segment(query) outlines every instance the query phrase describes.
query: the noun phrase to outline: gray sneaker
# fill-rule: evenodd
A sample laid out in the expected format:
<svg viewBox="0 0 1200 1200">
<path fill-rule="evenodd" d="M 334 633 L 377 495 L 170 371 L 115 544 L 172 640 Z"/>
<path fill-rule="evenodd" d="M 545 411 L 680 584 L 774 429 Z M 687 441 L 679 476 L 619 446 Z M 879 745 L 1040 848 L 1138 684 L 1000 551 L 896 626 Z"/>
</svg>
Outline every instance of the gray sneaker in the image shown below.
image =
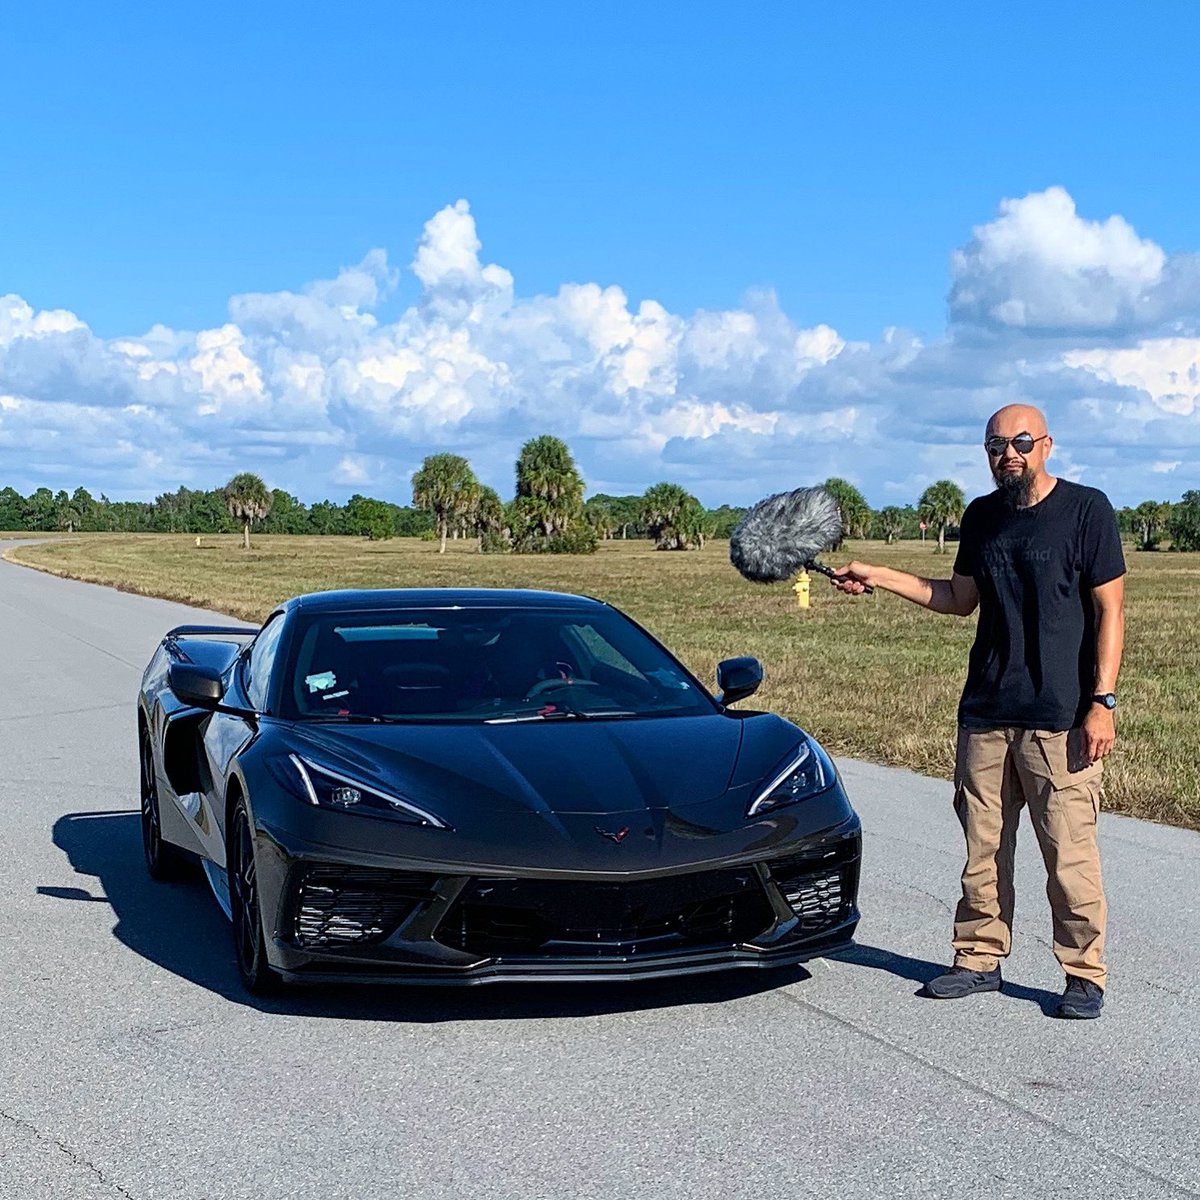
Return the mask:
<svg viewBox="0 0 1200 1200">
<path fill-rule="evenodd" d="M 1104 991 L 1099 985 L 1075 976 L 1068 976 L 1066 986 L 1056 1011 L 1056 1016 L 1068 1019 L 1094 1019 L 1100 1016 L 1104 1000 Z"/>
<path fill-rule="evenodd" d="M 991 970 L 984 972 L 957 966 L 951 967 L 948 972 L 931 980 L 925 985 L 924 994 L 929 997 L 937 999 L 955 999 L 979 992 L 999 991 L 1002 983 L 1000 967 L 998 965 Z"/>
</svg>

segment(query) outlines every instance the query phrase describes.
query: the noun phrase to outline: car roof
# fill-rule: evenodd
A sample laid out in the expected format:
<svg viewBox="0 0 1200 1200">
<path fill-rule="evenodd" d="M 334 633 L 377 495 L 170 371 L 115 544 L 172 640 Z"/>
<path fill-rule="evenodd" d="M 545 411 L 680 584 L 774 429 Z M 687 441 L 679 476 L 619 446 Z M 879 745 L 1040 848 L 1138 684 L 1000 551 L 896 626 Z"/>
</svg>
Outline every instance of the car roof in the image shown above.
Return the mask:
<svg viewBox="0 0 1200 1200">
<path fill-rule="evenodd" d="M 416 588 L 382 589 L 350 589 L 323 591 L 297 596 L 286 602 L 285 608 L 309 613 L 392 609 L 397 608 L 454 608 L 593 609 L 609 607 L 602 602 L 592 598 L 573 594 L 525 589 L 481 588 Z"/>
</svg>

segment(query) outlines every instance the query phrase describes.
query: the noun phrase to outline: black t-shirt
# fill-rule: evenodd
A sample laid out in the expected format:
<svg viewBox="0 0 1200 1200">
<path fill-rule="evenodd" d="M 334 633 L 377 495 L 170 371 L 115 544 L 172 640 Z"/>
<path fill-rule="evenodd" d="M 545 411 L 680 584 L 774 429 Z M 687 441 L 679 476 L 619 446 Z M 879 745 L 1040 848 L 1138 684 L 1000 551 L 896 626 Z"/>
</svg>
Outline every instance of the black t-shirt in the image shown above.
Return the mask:
<svg viewBox="0 0 1200 1200">
<path fill-rule="evenodd" d="M 1115 515 L 1107 497 L 1099 490 L 1060 479 L 1044 500 L 1028 508 L 1013 510 L 998 491 L 972 501 L 963 516 L 954 572 L 974 578 L 980 595 L 979 621 L 959 710 L 959 723 L 971 727 L 1010 726 L 1064 731 L 1078 724 L 1086 713 L 1095 684 L 1095 620 L 1090 590 L 1123 575 L 1126 569 Z"/>
</svg>

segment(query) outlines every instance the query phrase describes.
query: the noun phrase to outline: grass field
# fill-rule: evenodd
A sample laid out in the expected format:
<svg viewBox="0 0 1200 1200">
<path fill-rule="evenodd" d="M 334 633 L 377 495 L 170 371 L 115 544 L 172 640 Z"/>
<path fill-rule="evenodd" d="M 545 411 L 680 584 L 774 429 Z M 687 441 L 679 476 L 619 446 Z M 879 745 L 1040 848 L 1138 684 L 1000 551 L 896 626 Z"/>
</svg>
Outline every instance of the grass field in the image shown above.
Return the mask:
<svg viewBox="0 0 1200 1200">
<path fill-rule="evenodd" d="M 443 557 L 431 543 L 405 539 L 379 543 L 335 537 L 256 537 L 248 554 L 235 536 L 168 535 L 87 535 L 14 550 L 10 557 L 52 572 L 178 600 L 259 622 L 278 601 L 297 593 L 341 586 L 523 586 L 580 592 L 611 601 L 635 617 L 678 654 L 699 677 L 710 683 L 720 658 L 753 653 L 766 665 L 767 682 L 755 701 L 800 722 L 835 752 L 947 777 L 952 771 L 955 710 L 975 620 L 932 615 L 888 594 L 848 599 L 814 576 L 812 608 L 801 612 L 787 586 L 763 587 L 743 582 L 728 564 L 728 542 L 711 543 L 703 552 L 657 553 L 645 542 L 606 542 L 595 556 L 480 556 L 472 543 L 452 543 Z M 1129 552 L 1126 656 L 1119 687 L 1118 744 L 1106 771 L 1106 802 L 1109 809 L 1200 829 L 1200 555 Z M 852 555 L 929 575 L 948 575 L 952 560 L 911 543 L 852 543 Z"/>
</svg>

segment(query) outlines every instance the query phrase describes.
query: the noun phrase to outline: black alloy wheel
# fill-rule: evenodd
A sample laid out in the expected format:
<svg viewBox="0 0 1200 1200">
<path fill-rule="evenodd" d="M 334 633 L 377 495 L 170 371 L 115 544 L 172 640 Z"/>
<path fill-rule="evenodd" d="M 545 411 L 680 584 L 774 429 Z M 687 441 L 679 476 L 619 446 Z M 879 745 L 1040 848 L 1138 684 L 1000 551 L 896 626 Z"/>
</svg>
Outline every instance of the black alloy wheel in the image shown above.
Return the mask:
<svg viewBox="0 0 1200 1200">
<path fill-rule="evenodd" d="M 277 991 L 282 981 L 276 972 L 268 965 L 259 896 L 253 840 L 248 812 L 244 802 L 239 799 L 231 822 L 227 844 L 227 856 L 231 912 L 238 967 L 244 986 L 254 995 L 267 995 Z"/>
<path fill-rule="evenodd" d="M 161 832 L 161 815 L 151 737 L 148 729 L 143 728 L 140 733 L 140 820 L 145 861 L 149 875 L 157 881 L 176 881 L 188 875 L 189 863 L 176 848 L 163 840 Z"/>
</svg>

